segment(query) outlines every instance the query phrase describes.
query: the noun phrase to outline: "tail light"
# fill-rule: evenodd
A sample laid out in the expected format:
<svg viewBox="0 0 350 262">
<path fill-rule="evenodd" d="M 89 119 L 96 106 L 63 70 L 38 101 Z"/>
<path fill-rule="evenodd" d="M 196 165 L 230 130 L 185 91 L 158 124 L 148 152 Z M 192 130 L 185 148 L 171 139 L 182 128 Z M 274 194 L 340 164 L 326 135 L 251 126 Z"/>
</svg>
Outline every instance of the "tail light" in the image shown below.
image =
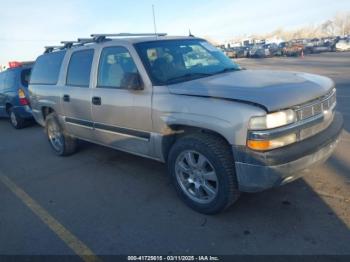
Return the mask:
<svg viewBox="0 0 350 262">
<path fill-rule="evenodd" d="M 29 102 L 27 98 L 26 97 L 25 92 L 21 89 L 19 89 L 18 92 L 19 101 L 21 105 L 26 106 L 24 105 L 29 105 Z"/>
</svg>

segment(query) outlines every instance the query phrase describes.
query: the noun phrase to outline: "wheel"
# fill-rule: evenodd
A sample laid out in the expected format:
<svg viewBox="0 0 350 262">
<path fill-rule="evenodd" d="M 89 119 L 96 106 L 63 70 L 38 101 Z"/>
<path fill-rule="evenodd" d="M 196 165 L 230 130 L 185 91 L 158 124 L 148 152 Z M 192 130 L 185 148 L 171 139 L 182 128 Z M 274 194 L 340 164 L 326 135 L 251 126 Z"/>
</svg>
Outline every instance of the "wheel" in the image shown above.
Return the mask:
<svg viewBox="0 0 350 262">
<path fill-rule="evenodd" d="M 21 129 L 25 127 L 25 119 L 21 118 L 18 114 L 15 113 L 12 107 L 10 109 L 9 107 L 8 113 L 10 118 L 10 122 L 12 126 L 16 129 Z"/>
<path fill-rule="evenodd" d="M 188 135 L 178 139 L 173 146 L 170 151 L 168 159 L 168 170 L 175 188 L 181 198 L 188 206 L 201 213 L 208 214 L 213 214 L 221 212 L 235 202 L 239 197 L 239 193 L 237 179 L 235 174 L 233 157 L 229 145 L 221 138 L 209 134 L 201 133 Z"/>
<path fill-rule="evenodd" d="M 48 138 L 51 146 L 56 154 L 60 156 L 67 156 L 73 154 L 76 150 L 77 146 L 77 142 L 76 139 L 66 134 L 65 133 L 62 128 L 55 113 L 50 113 L 46 118 L 46 123 L 45 127 Z"/>
</svg>

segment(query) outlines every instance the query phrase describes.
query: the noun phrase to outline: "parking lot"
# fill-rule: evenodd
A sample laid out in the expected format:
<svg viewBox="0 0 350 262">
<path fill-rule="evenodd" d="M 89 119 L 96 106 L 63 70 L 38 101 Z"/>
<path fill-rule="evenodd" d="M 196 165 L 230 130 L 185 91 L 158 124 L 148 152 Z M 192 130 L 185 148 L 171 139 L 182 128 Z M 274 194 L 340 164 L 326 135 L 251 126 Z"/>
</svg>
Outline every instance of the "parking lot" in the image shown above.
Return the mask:
<svg viewBox="0 0 350 262">
<path fill-rule="evenodd" d="M 42 128 L 34 125 L 22 130 L 14 130 L 6 119 L 0 119 L 0 254 L 45 255 L 72 255 L 81 251 L 98 255 L 163 254 L 207 254 L 211 255 L 240 254 L 350 254 L 350 53 L 326 53 L 298 58 L 238 59 L 240 65 L 249 69 L 266 69 L 302 71 L 330 76 L 337 84 L 338 110 L 342 112 L 345 120 L 343 136 L 335 153 L 328 162 L 311 171 L 309 175 L 290 184 L 257 194 L 243 194 L 238 202 L 228 210 L 220 215 L 206 216 L 195 212 L 184 205 L 176 195 L 166 174 L 166 168 L 163 164 L 85 142 L 81 143 L 79 152 L 73 156 L 62 158 L 53 154 Z"/>
</svg>

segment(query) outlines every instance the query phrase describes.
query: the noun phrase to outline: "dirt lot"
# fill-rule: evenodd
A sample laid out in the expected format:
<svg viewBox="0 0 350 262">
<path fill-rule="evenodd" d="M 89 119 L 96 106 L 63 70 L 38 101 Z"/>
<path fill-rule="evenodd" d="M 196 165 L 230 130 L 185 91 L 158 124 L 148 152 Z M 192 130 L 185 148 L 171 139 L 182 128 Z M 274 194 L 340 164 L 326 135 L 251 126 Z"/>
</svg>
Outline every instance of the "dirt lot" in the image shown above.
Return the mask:
<svg viewBox="0 0 350 262">
<path fill-rule="evenodd" d="M 156 162 L 88 143 L 82 144 L 80 151 L 71 157 L 61 158 L 53 154 L 41 127 L 35 125 L 20 131 L 12 129 L 6 119 L 0 119 L 0 254 L 73 254 L 79 250 L 88 251 L 97 255 L 120 254 L 208 254 L 212 255 L 231 254 L 350 254 L 350 53 L 329 53 L 318 55 L 312 55 L 302 58 L 239 59 L 238 63 L 247 68 L 303 71 L 321 74 L 332 77 L 338 86 L 338 110 L 344 114 L 345 124 L 343 137 L 335 153 L 328 162 L 314 170 L 304 178 L 282 187 L 256 194 L 244 194 L 237 204 L 224 213 L 216 216 L 207 216 L 199 214 L 186 207 L 176 195 L 166 175 L 165 166 Z"/>
</svg>

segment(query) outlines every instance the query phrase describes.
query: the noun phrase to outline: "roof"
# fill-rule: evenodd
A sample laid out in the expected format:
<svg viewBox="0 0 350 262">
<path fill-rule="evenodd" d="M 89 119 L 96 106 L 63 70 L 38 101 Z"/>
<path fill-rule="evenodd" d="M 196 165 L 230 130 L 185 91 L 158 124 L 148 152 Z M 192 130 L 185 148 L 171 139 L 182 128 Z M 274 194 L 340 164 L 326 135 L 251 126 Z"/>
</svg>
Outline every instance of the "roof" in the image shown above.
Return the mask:
<svg viewBox="0 0 350 262">
<path fill-rule="evenodd" d="M 123 33 L 119 34 L 92 34 L 90 38 L 78 38 L 78 40 L 72 41 L 62 41 L 60 46 L 49 46 L 45 47 L 45 53 L 50 53 L 54 51 L 66 50 L 67 49 L 84 46 L 88 44 L 95 44 L 115 42 L 121 43 L 121 42 L 133 44 L 144 42 L 158 41 L 165 40 L 184 40 L 189 39 L 187 40 L 199 39 L 192 36 L 166 36 L 166 34 L 153 34 L 155 33 L 147 34 L 138 34 Z"/>
<path fill-rule="evenodd" d="M 156 41 L 167 40 L 188 40 L 199 39 L 199 38 L 187 36 L 164 36 L 162 37 L 138 37 L 130 38 L 114 39 L 110 40 L 113 41 L 119 41 L 123 40 L 133 44 L 137 43 L 146 42 Z"/>
</svg>

